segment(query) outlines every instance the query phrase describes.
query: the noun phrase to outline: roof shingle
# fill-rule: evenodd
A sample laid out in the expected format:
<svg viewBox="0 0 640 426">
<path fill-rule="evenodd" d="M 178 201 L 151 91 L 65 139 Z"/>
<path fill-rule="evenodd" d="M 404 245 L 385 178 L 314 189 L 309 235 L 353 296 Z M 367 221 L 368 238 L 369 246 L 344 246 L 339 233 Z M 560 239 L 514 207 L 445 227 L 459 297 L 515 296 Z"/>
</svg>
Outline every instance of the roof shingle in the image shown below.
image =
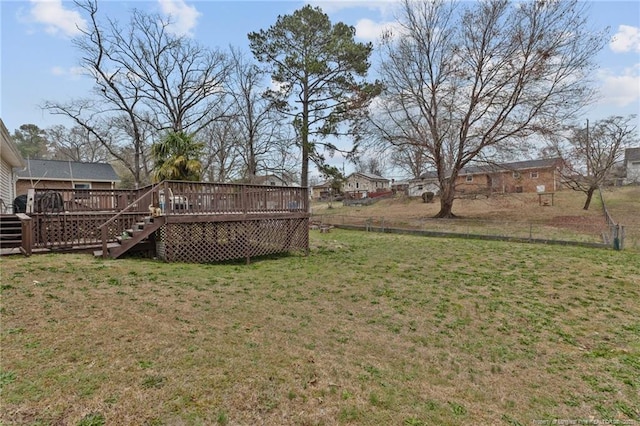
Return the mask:
<svg viewBox="0 0 640 426">
<path fill-rule="evenodd" d="M 119 182 L 120 180 L 112 166 L 107 163 L 87 163 L 70 161 L 48 160 L 42 160 L 26 159 L 26 168 L 17 172 L 18 178 L 35 178 L 43 180 L 63 180 L 65 181 L 78 180 L 98 182 Z"/>
</svg>

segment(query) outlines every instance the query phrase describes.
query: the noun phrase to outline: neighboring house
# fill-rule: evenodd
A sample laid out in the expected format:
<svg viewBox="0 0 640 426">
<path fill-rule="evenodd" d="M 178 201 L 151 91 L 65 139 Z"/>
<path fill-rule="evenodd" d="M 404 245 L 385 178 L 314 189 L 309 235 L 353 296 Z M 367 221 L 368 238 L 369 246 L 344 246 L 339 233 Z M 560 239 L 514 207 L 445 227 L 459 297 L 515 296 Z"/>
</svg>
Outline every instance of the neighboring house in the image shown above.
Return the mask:
<svg viewBox="0 0 640 426">
<path fill-rule="evenodd" d="M 13 213 L 13 202 L 16 196 L 16 173 L 14 169 L 25 167 L 25 163 L 18 149 L 1 119 L 0 120 L 0 213 Z"/>
<path fill-rule="evenodd" d="M 461 170 L 456 180 L 456 191 L 463 193 L 519 193 L 554 192 L 561 189 L 561 174 L 562 160 L 558 158 L 521 161 L 517 162 L 466 167 Z"/>
<path fill-rule="evenodd" d="M 16 193 L 19 195 L 26 194 L 29 188 L 47 189 L 51 188 L 87 190 L 94 189 L 115 189 L 116 185 L 120 180 L 112 166 L 107 163 L 88 163 L 69 161 L 27 159 L 25 168 L 17 172 Z"/>
<path fill-rule="evenodd" d="M 258 185 L 281 186 L 292 186 L 286 181 L 282 178 L 276 175 L 270 174 L 271 175 L 259 176 L 255 176 L 250 183 Z"/>
<path fill-rule="evenodd" d="M 321 184 L 312 186 L 311 189 L 311 195 L 312 199 L 317 200 L 324 200 L 329 199 L 332 191 L 331 182 L 327 181 Z"/>
<path fill-rule="evenodd" d="M 394 180 L 396 179 L 392 179 L 391 182 L 391 191 L 395 194 L 401 194 L 408 195 L 409 185 L 409 181 L 405 180 L 399 181 Z"/>
<path fill-rule="evenodd" d="M 350 175 L 346 180 L 343 187 L 343 192 L 354 198 L 366 198 L 369 193 L 386 192 L 390 191 L 390 183 L 389 179 L 370 173 L 356 172 Z"/>
<path fill-rule="evenodd" d="M 625 176 L 624 184 L 640 183 L 640 147 L 636 148 L 629 148 L 625 150 L 624 162 Z"/>
<path fill-rule="evenodd" d="M 430 171 L 424 173 L 418 178 L 410 180 L 408 190 L 407 192 L 410 197 L 421 197 L 423 193 L 430 192 L 437 194 L 440 192 L 439 184 L 436 172 Z"/>
</svg>

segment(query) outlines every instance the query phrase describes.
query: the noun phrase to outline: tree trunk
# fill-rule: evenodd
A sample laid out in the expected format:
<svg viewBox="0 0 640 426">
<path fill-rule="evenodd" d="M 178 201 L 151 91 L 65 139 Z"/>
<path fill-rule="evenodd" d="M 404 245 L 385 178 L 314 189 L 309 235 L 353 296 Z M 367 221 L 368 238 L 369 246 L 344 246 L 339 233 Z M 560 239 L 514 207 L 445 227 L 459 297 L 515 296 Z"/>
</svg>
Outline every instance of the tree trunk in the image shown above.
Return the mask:
<svg viewBox="0 0 640 426">
<path fill-rule="evenodd" d="M 433 218 L 454 218 L 455 216 L 452 212 L 452 208 L 455 194 L 455 190 L 452 183 L 449 182 L 445 184 L 441 184 L 442 189 L 440 195 L 440 211 Z"/>
<path fill-rule="evenodd" d="M 587 198 L 583 207 L 584 210 L 588 210 L 589 209 L 593 194 L 596 188 L 592 187 L 591 187 L 586 191 Z"/>
</svg>

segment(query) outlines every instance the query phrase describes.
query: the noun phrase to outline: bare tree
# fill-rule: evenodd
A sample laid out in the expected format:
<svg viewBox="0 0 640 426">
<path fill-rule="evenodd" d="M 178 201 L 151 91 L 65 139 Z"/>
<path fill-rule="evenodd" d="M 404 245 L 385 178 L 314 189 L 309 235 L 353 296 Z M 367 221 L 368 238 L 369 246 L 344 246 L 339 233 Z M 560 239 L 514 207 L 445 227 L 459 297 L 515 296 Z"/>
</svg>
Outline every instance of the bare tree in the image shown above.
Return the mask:
<svg viewBox="0 0 640 426">
<path fill-rule="evenodd" d="M 386 167 L 384 160 L 378 156 L 363 156 L 355 160 L 355 171 L 357 172 L 374 174 L 380 176 L 384 176 Z"/>
<path fill-rule="evenodd" d="M 394 149 L 390 155 L 390 162 L 392 166 L 400 170 L 412 178 L 419 178 L 424 172 L 428 170 L 432 163 L 429 160 L 428 154 L 423 146 L 419 145 L 399 145 Z"/>
<path fill-rule="evenodd" d="M 583 209 L 588 210 L 591 202 L 593 193 L 606 181 L 613 167 L 623 156 L 625 148 L 636 143 L 638 139 L 636 126 L 632 124 L 637 116 L 632 115 L 627 117 L 613 116 L 606 119 L 597 121 L 591 127 L 587 120 L 587 126 L 582 128 L 570 126 L 567 138 L 556 136 L 551 150 L 561 156 L 564 161 L 562 176 L 564 183 L 572 189 L 586 194 L 586 200 Z"/>
<path fill-rule="evenodd" d="M 234 125 L 237 132 L 236 137 L 238 144 L 237 148 L 244 164 L 244 179 L 251 183 L 260 173 L 273 172 L 282 173 L 281 157 L 286 154 L 294 141 L 289 139 L 284 116 L 278 112 L 274 105 L 273 99 L 265 95 L 265 89 L 260 85 L 264 84 L 266 73 L 250 62 L 240 51 L 231 48 L 231 69 L 227 92 L 232 100 L 229 115 L 233 116 Z"/>
<path fill-rule="evenodd" d="M 53 113 L 67 116 L 98 140 L 132 172 L 136 186 L 148 177 L 147 151 L 151 141 L 160 139 L 165 131 L 196 133 L 216 119 L 210 113 L 223 97 L 222 81 L 227 71 L 224 54 L 201 47 L 188 37 L 171 34 L 167 31 L 170 21 L 135 10 L 127 27 L 121 27 L 117 21 L 107 18 L 104 24 L 98 19 L 98 4 L 96 0 L 86 0 L 75 3 L 88 17 L 89 25 L 73 43 L 81 55 L 80 65 L 95 81 L 93 98 L 72 100 L 65 103 L 49 101 L 43 106 Z M 116 142 L 123 132 L 127 135 L 126 143 L 129 148 L 125 149 L 121 143 Z M 154 128 L 154 135 L 148 132 Z"/>
<path fill-rule="evenodd" d="M 469 3 L 417 0 L 403 0 L 398 38 L 389 33 L 382 40 L 382 57 L 380 71 L 386 89 L 375 106 L 373 123 L 380 139 L 389 144 L 422 147 L 437 175 L 441 187 L 440 210 L 436 217 L 452 217 L 456 179 L 460 170 L 491 148 L 516 144 L 536 132 L 547 131 L 575 116 L 591 97 L 588 75 L 593 68 L 592 59 L 605 43 L 602 35 L 591 32 L 587 26 L 585 9 L 587 4 L 576 0 L 562 1 L 537 1 L 513 3 L 506 0 L 493 0 Z"/>
<path fill-rule="evenodd" d="M 63 160 L 68 160 L 82 162 L 106 162 L 110 159 L 107 149 L 85 128 L 81 126 L 75 126 L 70 129 L 62 125 L 58 125 L 47 129 L 46 131 L 49 138 L 54 159 Z"/>
<path fill-rule="evenodd" d="M 207 181 L 214 182 L 223 182 L 240 179 L 242 175 L 241 170 L 242 159 L 239 150 L 239 143 L 237 138 L 238 130 L 235 125 L 235 121 L 229 117 L 211 123 L 199 133 L 199 138 L 204 141 L 203 175 Z"/>
</svg>

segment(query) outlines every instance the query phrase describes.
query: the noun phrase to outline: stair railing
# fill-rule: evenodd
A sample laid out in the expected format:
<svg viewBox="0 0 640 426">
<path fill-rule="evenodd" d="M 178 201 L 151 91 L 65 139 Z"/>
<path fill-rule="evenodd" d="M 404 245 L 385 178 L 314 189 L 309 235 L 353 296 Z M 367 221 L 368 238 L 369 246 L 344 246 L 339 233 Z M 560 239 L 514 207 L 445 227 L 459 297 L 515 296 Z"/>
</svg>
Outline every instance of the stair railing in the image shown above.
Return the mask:
<svg viewBox="0 0 640 426">
<path fill-rule="evenodd" d="M 136 205 L 146 197 L 147 197 L 151 194 L 156 193 L 161 186 L 166 187 L 166 180 L 158 183 L 131 203 L 118 213 L 112 217 L 107 221 L 97 228 L 101 231 L 102 245 L 102 257 L 107 259 L 108 255 L 107 249 L 108 245 L 107 241 L 108 239 L 108 233 L 109 225 L 114 222 L 126 212 L 130 210 L 134 205 Z"/>
</svg>

